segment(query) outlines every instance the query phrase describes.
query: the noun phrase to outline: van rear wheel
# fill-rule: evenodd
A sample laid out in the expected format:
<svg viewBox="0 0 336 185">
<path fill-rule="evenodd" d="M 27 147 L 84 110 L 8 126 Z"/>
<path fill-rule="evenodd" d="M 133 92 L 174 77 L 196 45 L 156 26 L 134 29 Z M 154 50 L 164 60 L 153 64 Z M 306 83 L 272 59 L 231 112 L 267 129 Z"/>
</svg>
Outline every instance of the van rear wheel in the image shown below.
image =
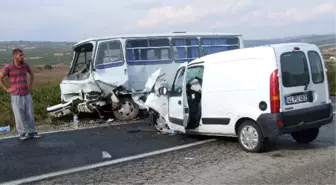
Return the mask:
<svg viewBox="0 0 336 185">
<path fill-rule="evenodd" d="M 305 144 L 309 143 L 315 140 L 317 137 L 319 133 L 319 128 L 309 128 L 311 129 L 307 129 L 291 133 L 292 138 L 298 143 Z"/>
<path fill-rule="evenodd" d="M 248 121 L 245 121 L 239 126 L 238 131 L 238 140 L 240 145 L 245 151 L 249 152 L 258 153 L 263 151 L 265 147 L 265 144 L 264 144 L 267 139 L 262 134 L 260 127 L 254 122 L 250 120 L 246 120 Z"/>
</svg>

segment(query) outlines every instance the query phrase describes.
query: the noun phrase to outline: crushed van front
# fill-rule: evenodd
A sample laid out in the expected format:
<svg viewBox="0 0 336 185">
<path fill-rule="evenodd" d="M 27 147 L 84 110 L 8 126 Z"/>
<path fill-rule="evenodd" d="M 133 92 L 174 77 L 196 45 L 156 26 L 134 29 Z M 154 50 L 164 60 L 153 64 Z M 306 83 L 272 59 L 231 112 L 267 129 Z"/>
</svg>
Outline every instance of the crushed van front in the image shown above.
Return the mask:
<svg viewBox="0 0 336 185">
<path fill-rule="evenodd" d="M 159 88 L 164 87 L 168 88 L 169 90 L 169 85 L 164 77 L 164 75 L 159 75 L 160 71 L 158 69 L 158 71 L 151 75 L 147 82 L 146 87 L 144 91 L 148 92 L 148 90 L 150 90 L 150 94 L 146 97 L 146 101 L 141 104 L 144 107 L 148 110 L 149 114 L 150 121 L 159 131 L 164 132 L 169 132 L 170 129 L 168 125 L 168 96 L 166 95 L 160 95 L 159 92 Z"/>
</svg>

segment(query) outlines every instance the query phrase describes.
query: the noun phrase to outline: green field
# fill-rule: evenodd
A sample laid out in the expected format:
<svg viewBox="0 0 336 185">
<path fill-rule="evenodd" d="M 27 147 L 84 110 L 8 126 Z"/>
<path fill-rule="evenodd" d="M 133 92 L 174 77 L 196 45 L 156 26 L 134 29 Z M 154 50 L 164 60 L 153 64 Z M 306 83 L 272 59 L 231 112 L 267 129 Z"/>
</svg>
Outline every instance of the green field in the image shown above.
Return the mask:
<svg viewBox="0 0 336 185">
<path fill-rule="evenodd" d="M 73 55 L 72 51 L 72 47 L 74 43 L 58 42 L 34 42 L 20 41 L 18 42 L 0 42 L 0 63 L 11 62 L 12 58 L 11 54 L 12 48 L 18 47 L 24 50 L 26 60 L 28 60 L 31 65 L 35 65 L 56 64 L 61 63 L 68 64 L 70 63 Z M 42 57 L 38 59 L 32 59 L 29 57 Z M 63 56 L 57 56 L 54 54 L 63 54 Z"/>
<path fill-rule="evenodd" d="M 60 92 L 59 85 L 57 84 L 43 84 L 45 85 L 40 85 L 34 88 L 32 94 L 33 102 L 34 106 L 35 118 L 38 123 L 42 123 L 44 120 L 48 118 L 48 116 L 46 113 L 46 108 L 51 105 L 54 105 L 60 103 Z M 15 126 L 14 120 L 14 116 L 11 109 L 10 99 L 10 95 L 6 92 L 1 89 L 0 92 L 0 126 L 9 125 L 7 124 L 11 125 L 11 127 Z"/>
</svg>

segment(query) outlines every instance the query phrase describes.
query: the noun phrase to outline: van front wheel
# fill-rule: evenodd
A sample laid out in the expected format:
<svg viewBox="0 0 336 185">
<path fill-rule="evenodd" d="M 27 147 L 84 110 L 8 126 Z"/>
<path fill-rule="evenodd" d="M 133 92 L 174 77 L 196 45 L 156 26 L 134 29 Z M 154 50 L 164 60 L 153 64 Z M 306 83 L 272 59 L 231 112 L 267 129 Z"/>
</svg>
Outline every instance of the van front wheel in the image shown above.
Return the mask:
<svg viewBox="0 0 336 185">
<path fill-rule="evenodd" d="M 297 142 L 302 144 L 306 144 L 311 142 L 315 140 L 317 137 L 319 133 L 319 128 L 309 128 L 311 129 L 307 129 L 291 133 L 292 138 Z"/>
<path fill-rule="evenodd" d="M 238 140 L 240 145 L 245 151 L 249 152 L 258 153 L 263 151 L 264 149 L 265 144 L 264 144 L 267 139 L 268 138 L 264 138 L 258 125 L 254 122 L 250 120 L 244 122 L 239 126 L 238 131 Z"/>
</svg>

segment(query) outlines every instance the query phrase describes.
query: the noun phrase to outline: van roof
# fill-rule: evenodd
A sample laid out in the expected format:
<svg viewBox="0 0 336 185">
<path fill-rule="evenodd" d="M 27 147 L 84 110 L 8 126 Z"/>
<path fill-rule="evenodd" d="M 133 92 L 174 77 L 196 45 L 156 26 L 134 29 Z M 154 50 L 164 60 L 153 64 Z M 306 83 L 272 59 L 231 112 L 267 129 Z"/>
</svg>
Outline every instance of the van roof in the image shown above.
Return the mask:
<svg viewBox="0 0 336 185">
<path fill-rule="evenodd" d="M 300 46 L 315 46 L 317 45 L 307 43 L 295 42 L 296 43 L 292 42 L 294 43 L 281 43 L 268 45 L 268 46 L 274 48 L 278 48 L 282 47 L 286 46 L 284 47 L 293 46 L 293 47 Z M 263 47 L 267 46 L 267 45 L 263 45 L 265 46 Z"/>
<path fill-rule="evenodd" d="M 157 37 L 164 37 L 183 36 L 212 36 L 216 35 L 221 36 L 242 36 L 242 34 L 238 33 L 230 33 L 212 32 L 173 32 L 169 33 L 162 33 L 142 34 L 137 34 L 123 35 L 119 35 L 100 37 L 96 37 L 83 40 L 80 41 L 73 46 L 75 47 L 82 44 L 87 42 L 100 40 L 115 39 L 135 38 Z"/>
<path fill-rule="evenodd" d="M 293 46 L 291 47 L 304 46 L 312 46 L 317 47 L 316 45 L 307 43 L 279 43 L 277 44 L 263 45 L 252 47 L 238 49 L 226 51 L 224 51 L 212 54 L 207 55 L 196 59 L 190 62 L 188 65 L 190 65 L 201 62 L 207 61 L 212 59 L 221 58 L 232 56 L 241 56 L 239 57 L 249 56 L 249 58 L 254 56 L 256 57 L 260 56 L 260 53 L 265 53 L 263 52 L 269 51 L 270 48 L 275 49 L 283 47 Z"/>
</svg>

